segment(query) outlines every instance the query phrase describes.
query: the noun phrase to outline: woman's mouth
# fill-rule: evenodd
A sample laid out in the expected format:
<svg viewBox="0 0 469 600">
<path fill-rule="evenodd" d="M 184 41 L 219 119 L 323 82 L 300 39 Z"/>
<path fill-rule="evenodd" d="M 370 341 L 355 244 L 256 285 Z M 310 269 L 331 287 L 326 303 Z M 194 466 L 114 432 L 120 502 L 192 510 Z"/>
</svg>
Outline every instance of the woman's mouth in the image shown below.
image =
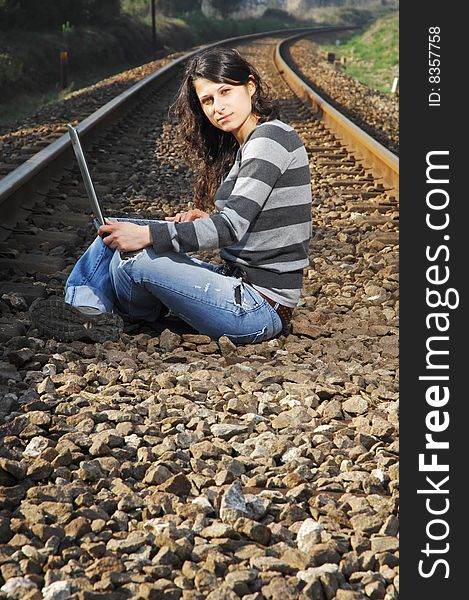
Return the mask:
<svg viewBox="0 0 469 600">
<path fill-rule="evenodd" d="M 225 115 L 218 119 L 218 122 L 221 123 L 226 121 L 231 115 Z"/>
</svg>

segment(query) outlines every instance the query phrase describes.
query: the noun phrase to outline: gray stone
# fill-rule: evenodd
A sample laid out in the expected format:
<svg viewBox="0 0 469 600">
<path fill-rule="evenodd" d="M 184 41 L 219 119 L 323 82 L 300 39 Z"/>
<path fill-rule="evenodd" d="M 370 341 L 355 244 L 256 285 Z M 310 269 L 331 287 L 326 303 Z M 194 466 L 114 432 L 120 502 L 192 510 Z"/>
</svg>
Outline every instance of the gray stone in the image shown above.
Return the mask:
<svg viewBox="0 0 469 600">
<path fill-rule="evenodd" d="M 11 460 L 4 458 L 0 458 L 0 469 L 11 475 L 18 480 L 23 480 L 26 474 L 27 469 L 26 465 L 17 461 Z"/>
<path fill-rule="evenodd" d="M 53 467 L 48 461 L 38 458 L 32 463 L 28 466 L 26 475 L 31 479 L 37 481 L 45 479 L 51 475 L 53 471 Z"/>
<path fill-rule="evenodd" d="M 107 549 L 112 552 L 125 553 L 131 553 L 136 551 L 139 549 L 149 541 L 148 535 L 142 532 L 132 532 L 125 538 L 120 539 L 112 538 L 108 541 L 107 545 Z"/>
<path fill-rule="evenodd" d="M 273 577 L 269 584 L 262 586 L 262 595 L 268 600 L 294 600 L 298 598 L 298 589 L 282 577 Z"/>
<path fill-rule="evenodd" d="M 104 473 L 100 466 L 98 462 L 94 461 L 83 461 L 80 465 L 79 473 L 82 479 L 90 482 L 94 482 L 104 477 Z"/>
<path fill-rule="evenodd" d="M 354 530 L 359 533 L 363 533 L 369 535 L 375 533 L 379 531 L 382 525 L 382 518 L 375 514 L 365 514 L 361 513 L 350 518 L 350 522 Z"/>
<path fill-rule="evenodd" d="M 352 414 L 363 414 L 367 412 L 368 408 L 368 402 L 361 396 L 356 395 L 349 398 L 343 402 L 342 407 L 345 412 Z"/>
<path fill-rule="evenodd" d="M 158 485 L 164 482 L 174 475 L 165 466 L 160 464 L 151 465 L 146 472 L 144 477 L 143 482 L 150 485 Z"/>
<path fill-rule="evenodd" d="M 263 498 L 257 495 L 253 494 L 245 494 L 244 496 L 246 504 L 246 511 L 249 518 L 255 521 L 258 521 L 264 517 L 268 511 L 270 505 L 270 501 L 266 498 Z"/>
<path fill-rule="evenodd" d="M 399 548 L 399 538 L 392 536 L 385 536 L 381 537 L 371 537 L 371 548 L 374 553 L 385 552 L 396 552 Z"/>
<path fill-rule="evenodd" d="M 223 336 L 218 339 L 218 342 L 222 355 L 226 356 L 233 355 L 236 351 L 237 347 L 236 346 L 228 337 L 224 336 Z"/>
<path fill-rule="evenodd" d="M 220 511 L 220 517 L 223 522 L 232 524 L 240 517 L 248 517 L 245 497 L 243 493 L 242 486 L 239 480 L 230 485 L 224 493 L 221 500 Z"/>
<path fill-rule="evenodd" d="M 174 494 L 178 496 L 186 496 L 190 494 L 191 488 L 191 483 L 187 477 L 183 473 L 179 473 L 174 475 L 158 486 L 159 490 L 165 492 Z"/>
<path fill-rule="evenodd" d="M 38 591 L 38 587 L 36 583 L 27 577 L 11 577 L 0 589 L 0 591 L 7 595 L 7 598 L 17 600 L 22 600 L 33 591 Z"/>
<path fill-rule="evenodd" d="M 289 564 L 282 560 L 271 556 L 258 556 L 250 559 L 250 566 L 261 571 L 275 571 L 279 572 L 283 574 L 291 574 L 294 570 Z"/>
<path fill-rule="evenodd" d="M 318 578 L 325 573 L 338 573 L 339 569 L 338 565 L 329 563 L 330 564 L 324 564 L 318 567 L 311 567 L 307 569 L 296 573 L 297 578 L 308 583 L 309 582 Z"/>
<path fill-rule="evenodd" d="M 351 590 L 338 589 L 336 593 L 336 600 L 366 600 L 367 598 L 363 593 L 359 591 Z"/>
<path fill-rule="evenodd" d="M 200 536 L 207 539 L 216 538 L 227 538 L 238 537 L 233 527 L 224 523 L 219 522 L 215 522 L 210 525 L 204 528 L 200 532 Z"/>
<path fill-rule="evenodd" d="M 385 597 L 386 591 L 385 585 L 380 581 L 374 581 L 365 585 L 365 592 L 366 596 L 372 600 L 381 600 Z"/>
<path fill-rule="evenodd" d="M 228 440 L 233 437 L 248 432 L 248 427 L 244 425 L 221 423 L 223 424 L 216 424 L 211 426 L 211 431 L 214 436 L 219 437 L 225 440 Z"/>
<path fill-rule="evenodd" d="M 281 554 L 280 559 L 289 564 L 292 568 L 300 570 L 304 570 L 311 566 L 311 557 L 307 553 L 295 548 L 288 548 Z"/>
<path fill-rule="evenodd" d="M 23 453 L 25 456 L 32 457 L 36 457 L 40 455 L 47 447 L 49 443 L 47 439 L 43 437 L 37 436 L 31 439 L 27 445 Z"/>
<path fill-rule="evenodd" d="M 42 592 L 44 600 L 69 600 L 71 593 L 71 587 L 68 581 L 63 580 L 61 581 L 56 581 L 47 586 L 42 589 Z"/>
<path fill-rule="evenodd" d="M 22 378 L 20 373 L 19 373 L 14 365 L 8 362 L 0 361 L 0 382 L 2 381 L 6 382 L 10 380 L 17 382 L 21 381 Z"/>
<path fill-rule="evenodd" d="M 322 525 L 313 519 L 309 518 L 303 521 L 297 533 L 297 545 L 298 549 L 307 554 L 310 553 L 314 546 L 320 542 L 321 538 L 321 533 L 324 529 L 323 525 Z"/>
<path fill-rule="evenodd" d="M 165 329 L 160 335 L 160 347 L 167 352 L 171 352 L 178 348 L 181 342 L 181 337 L 167 329 Z"/>
<path fill-rule="evenodd" d="M 219 588 L 212 591 L 206 596 L 207 600 L 238 600 L 239 596 L 232 590 L 229 587 L 222 584 Z"/>
<path fill-rule="evenodd" d="M 271 530 L 266 526 L 249 519 L 240 516 L 235 522 L 233 528 L 239 533 L 246 536 L 252 540 L 263 545 L 268 545 L 271 539 Z"/>
</svg>

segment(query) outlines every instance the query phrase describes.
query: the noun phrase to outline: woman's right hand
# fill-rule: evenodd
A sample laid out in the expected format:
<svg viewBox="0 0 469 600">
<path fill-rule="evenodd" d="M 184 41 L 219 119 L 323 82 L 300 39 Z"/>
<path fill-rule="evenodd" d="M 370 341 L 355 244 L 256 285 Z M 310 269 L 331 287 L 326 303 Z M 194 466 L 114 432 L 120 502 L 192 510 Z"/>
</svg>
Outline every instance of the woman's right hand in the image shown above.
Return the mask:
<svg viewBox="0 0 469 600">
<path fill-rule="evenodd" d="M 174 217 L 165 217 L 165 221 L 182 222 L 188 222 L 193 221 L 200 218 L 205 218 L 209 217 L 209 214 L 199 209 L 195 209 L 184 212 L 177 213 Z"/>
</svg>

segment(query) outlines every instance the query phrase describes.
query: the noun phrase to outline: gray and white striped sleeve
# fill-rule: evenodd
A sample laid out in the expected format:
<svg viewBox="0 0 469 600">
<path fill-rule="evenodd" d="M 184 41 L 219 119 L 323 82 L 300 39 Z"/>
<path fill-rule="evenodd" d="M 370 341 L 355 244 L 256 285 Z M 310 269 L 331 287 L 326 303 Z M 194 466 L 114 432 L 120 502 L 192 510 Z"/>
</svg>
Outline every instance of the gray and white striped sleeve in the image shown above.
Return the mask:
<svg viewBox="0 0 469 600">
<path fill-rule="evenodd" d="M 203 249 L 213 249 L 228 246 L 241 240 L 264 205 L 278 179 L 286 170 L 292 159 L 291 153 L 281 142 L 270 137 L 253 136 L 243 147 L 240 166 L 235 185 L 223 209 L 218 213 L 206 218 L 187 223 L 158 223 L 150 225 L 153 239 L 153 248 L 159 253 L 168 251 L 187 252 Z"/>
</svg>

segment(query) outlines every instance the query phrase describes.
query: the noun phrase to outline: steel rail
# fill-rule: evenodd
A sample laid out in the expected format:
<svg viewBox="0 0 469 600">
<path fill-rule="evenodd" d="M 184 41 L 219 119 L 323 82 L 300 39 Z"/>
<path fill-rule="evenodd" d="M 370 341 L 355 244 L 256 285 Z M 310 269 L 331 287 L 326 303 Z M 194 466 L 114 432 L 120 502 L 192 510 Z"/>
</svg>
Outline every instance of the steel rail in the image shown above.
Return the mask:
<svg viewBox="0 0 469 600">
<path fill-rule="evenodd" d="M 280 41 L 277 45 L 274 52 L 274 61 L 279 71 L 286 82 L 297 95 L 306 103 L 310 105 L 316 114 L 317 118 L 324 122 L 327 127 L 337 135 L 340 140 L 360 158 L 371 171 L 374 177 L 382 180 L 388 192 L 398 198 L 399 194 L 399 160 L 397 156 L 386 148 L 342 114 L 308 86 L 289 64 L 285 55 L 291 44 L 301 37 L 305 37 L 305 32 Z"/>
<path fill-rule="evenodd" d="M 0 180 L 0 242 L 7 238 L 11 229 L 26 213 L 24 209 L 30 209 L 34 204 L 37 194 L 45 194 L 53 184 L 52 177 L 73 161 L 73 154 L 68 133 L 59 138 L 30 158 Z M 236 45 L 256 39 L 284 35 L 293 31 L 297 36 L 340 31 L 351 28 L 332 26 L 319 28 L 299 28 L 270 31 L 229 38 L 210 44 L 202 46 L 178 58 L 135 84 L 83 120 L 77 127 L 82 143 L 85 147 L 123 114 L 148 93 L 163 86 L 177 71 L 183 63 L 207 48 L 219 46 Z"/>
</svg>

